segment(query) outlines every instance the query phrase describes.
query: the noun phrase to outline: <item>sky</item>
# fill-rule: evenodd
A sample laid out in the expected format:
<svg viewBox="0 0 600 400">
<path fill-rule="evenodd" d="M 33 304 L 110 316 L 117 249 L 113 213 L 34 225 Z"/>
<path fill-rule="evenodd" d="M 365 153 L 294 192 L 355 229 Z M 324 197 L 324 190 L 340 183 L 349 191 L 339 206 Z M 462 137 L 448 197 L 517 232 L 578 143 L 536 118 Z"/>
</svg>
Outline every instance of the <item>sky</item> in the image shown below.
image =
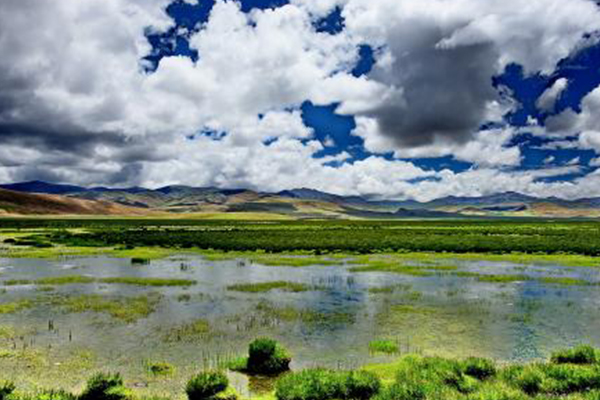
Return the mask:
<svg viewBox="0 0 600 400">
<path fill-rule="evenodd" d="M 542 197 L 554 196 L 567 199 L 600 196 L 600 107 L 600 5 L 587 0 L 525 0 L 1 0 L 0 13 L 0 182 L 40 180 L 89 186 L 142 186 L 152 188 L 175 184 L 248 189 L 271 192 L 304 187 L 342 195 L 360 195 L 378 199 L 413 199 L 425 201 L 445 196 L 480 196 L 511 191 Z"/>
</svg>

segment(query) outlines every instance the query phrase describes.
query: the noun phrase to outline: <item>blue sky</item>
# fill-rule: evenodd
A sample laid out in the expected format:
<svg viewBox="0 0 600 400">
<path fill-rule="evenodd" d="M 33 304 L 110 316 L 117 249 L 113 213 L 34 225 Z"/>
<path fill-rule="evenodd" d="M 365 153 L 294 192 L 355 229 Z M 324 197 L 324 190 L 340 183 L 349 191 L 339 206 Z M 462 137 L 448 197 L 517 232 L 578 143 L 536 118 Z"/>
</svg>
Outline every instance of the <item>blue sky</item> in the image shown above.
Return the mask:
<svg viewBox="0 0 600 400">
<path fill-rule="evenodd" d="M 198 186 L 245 187 L 257 190 L 281 190 L 302 186 L 349 195 L 425 200 L 446 195 L 481 195 L 505 191 L 569 198 L 599 196 L 600 128 L 594 117 L 600 106 L 600 9 L 592 0 L 574 0 L 567 9 L 559 0 L 510 0 L 483 4 L 475 0 L 406 0 L 399 4 L 391 0 L 152 0 L 141 5 L 132 0 L 118 0 L 111 9 L 98 0 L 84 4 L 71 0 L 59 0 L 43 9 L 33 0 L 5 6 L 0 18 L 13 51 L 0 64 L 5 72 L 0 79 L 10 89 L 0 103 L 0 180 L 42 179 L 81 184 L 158 186 L 177 183 Z M 40 23 L 26 31 L 17 16 L 28 13 Z M 30 55 L 48 69 L 36 69 Z M 44 40 L 49 31 L 57 36 L 55 41 Z"/>
</svg>

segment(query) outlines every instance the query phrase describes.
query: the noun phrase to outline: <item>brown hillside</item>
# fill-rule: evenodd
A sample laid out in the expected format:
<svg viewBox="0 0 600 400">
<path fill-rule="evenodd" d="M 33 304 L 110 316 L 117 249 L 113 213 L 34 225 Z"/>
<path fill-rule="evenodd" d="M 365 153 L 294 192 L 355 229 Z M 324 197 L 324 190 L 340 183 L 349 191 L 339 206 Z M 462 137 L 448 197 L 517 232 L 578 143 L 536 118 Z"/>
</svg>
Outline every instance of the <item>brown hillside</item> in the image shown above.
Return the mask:
<svg viewBox="0 0 600 400">
<path fill-rule="evenodd" d="M 23 193 L 0 189 L 0 214 L 31 215 L 142 215 L 149 212 L 145 210 L 121 205 L 106 201 L 86 200 L 67 197 L 57 195 L 35 194 Z"/>
</svg>

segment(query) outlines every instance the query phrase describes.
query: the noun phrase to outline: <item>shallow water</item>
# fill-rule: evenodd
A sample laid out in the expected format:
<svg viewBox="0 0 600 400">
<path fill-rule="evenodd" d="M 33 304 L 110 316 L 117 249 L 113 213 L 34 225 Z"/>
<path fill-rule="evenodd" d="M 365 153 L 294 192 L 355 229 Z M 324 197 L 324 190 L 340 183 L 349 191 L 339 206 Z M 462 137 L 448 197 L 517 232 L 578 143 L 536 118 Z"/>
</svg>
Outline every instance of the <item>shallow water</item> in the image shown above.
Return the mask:
<svg viewBox="0 0 600 400">
<path fill-rule="evenodd" d="M 59 385 L 74 389 L 94 370 L 121 370 L 130 384 L 144 390 L 168 394 L 180 392 L 186 379 L 197 369 L 219 365 L 244 353 L 253 337 L 266 335 L 278 339 L 293 352 L 293 369 L 316 365 L 343 368 L 390 360 L 393 356 L 369 353 L 369 341 L 385 338 L 398 342 L 402 353 L 414 352 L 465 357 L 472 355 L 492 357 L 501 361 L 530 360 L 545 357 L 554 349 L 581 343 L 600 345 L 600 287 L 548 284 L 533 280 L 505 283 L 490 283 L 443 274 L 426 278 L 385 272 L 351 272 L 343 260 L 336 266 L 274 267 L 236 260 L 212 262 L 196 255 L 181 255 L 151 262 L 145 265 L 132 265 L 131 260 L 103 257 L 51 259 L 0 259 L 0 281 L 76 275 L 96 277 L 152 277 L 194 279 L 198 284 L 188 287 L 142 287 L 118 284 L 79 284 L 54 286 L 52 291 L 42 291 L 35 285 L 5 286 L 0 298 L 0 304 L 29 299 L 35 301 L 34 306 L 14 313 L 0 314 L 0 368 L 22 385 L 37 386 Z M 147 317 L 128 324 L 103 313 L 90 312 L 78 313 L 68 312 L 51 300 L 65 296 L 95 294 L 109 298 L 151 295 L 160 294 L 158 307 Z M 535 277 L 572 277 L 593 282 L 600 281 L 600 271 L 592 268 L 545 265 L 520 265 L 502 262 L 452 260 L 460 270 L 490 274 L 517 274 Z M 227 290 L 228 284 L 288 281 L 307 284 L 317 290 L 295 293 L 274 290 L 266 293 L 246 293 Z M 173 340 L 172 329 L 198 319 L 209 321 L 210 331 L 199 336 Z M 165 378 L 150 378 L 145 367 L 147 361 L 167 361 L 178 368 L 174 376 Z M 234 385 L 243 392 L 247 392 L 247 378 L 234 374 Z M 374 293 L 369 289 L 396 286 L 393 292 Z M 16 330 L 17 334 L 1 336 L 2 327 Z"/>
</svg>

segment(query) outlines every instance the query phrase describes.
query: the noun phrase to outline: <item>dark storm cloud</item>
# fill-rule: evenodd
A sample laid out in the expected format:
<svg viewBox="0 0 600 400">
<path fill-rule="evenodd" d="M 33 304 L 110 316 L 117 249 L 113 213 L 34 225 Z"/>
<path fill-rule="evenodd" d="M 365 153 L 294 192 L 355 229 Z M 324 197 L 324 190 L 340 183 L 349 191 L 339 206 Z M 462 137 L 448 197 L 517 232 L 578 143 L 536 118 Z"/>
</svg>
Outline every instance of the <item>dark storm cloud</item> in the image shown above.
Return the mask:
<svg viewBox="0 0 600 400">
<path fill-rule="evenodd" d="M 403 94 L 391 99 L 369 114 L 376 119 L 383 134 L 402 147 L 415 147 L 432 144 L 436 138 L 458 143 L 468 141 L 479 128 L 485 117 L 487 102 L 496 99 L 498 95 L 493 87 L 491 78 L 494 74 L 497 66 L 498 55 L 493 44 L 488 42 L 446 48 L 437 45 L 448 34 L 435 27 L 414 23 L 396 30 L 389 39 L 389 49 L 394 58 L 391 70 L 375 69 L 370 76 L 381 82 L 401 88 Z"/>
</svg>

